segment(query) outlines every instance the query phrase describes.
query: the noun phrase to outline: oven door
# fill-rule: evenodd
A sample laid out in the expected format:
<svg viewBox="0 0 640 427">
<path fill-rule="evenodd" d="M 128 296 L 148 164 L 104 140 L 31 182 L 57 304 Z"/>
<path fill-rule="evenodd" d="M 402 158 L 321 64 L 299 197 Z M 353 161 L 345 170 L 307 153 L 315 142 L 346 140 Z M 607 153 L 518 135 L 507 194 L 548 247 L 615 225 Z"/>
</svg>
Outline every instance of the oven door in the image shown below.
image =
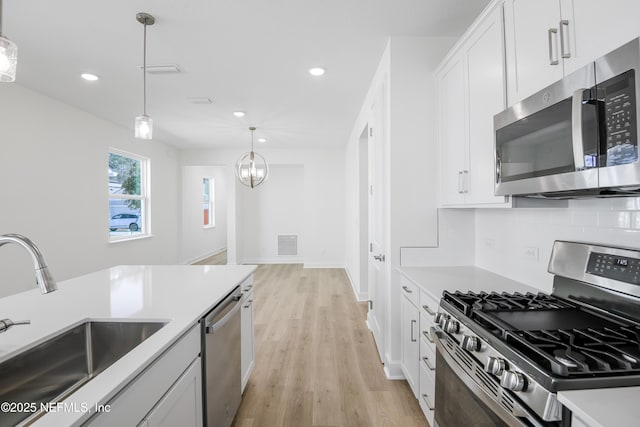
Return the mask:
<svg viewBox="0 0 640 427">
<path fill-rule="evenodd" d="M 485 373 L 482 366 L 458 347 L 454 340 L 450 339 L 440 330 L 432 327 L 431 334 L 435 339 L 437 349 L 436 360 L 435 421 L 437 427 L 475 426 L 482 427 L 503 427 L 507 426 L 522 427 L 558 425 L 541 422 L 535 415 L 520 404 L 516 397 L 501 387 L 495 379 Z"/>
<path fill-rule="evenodd" d="M 494 117 L 495 137 L 496 195 L 535 195 L 598 188 L 598 165 L 599 143 L 598 106 L 595 100 L 595 65 L 591 63 L 561 80 L 502 112 Z"/>
</svg>

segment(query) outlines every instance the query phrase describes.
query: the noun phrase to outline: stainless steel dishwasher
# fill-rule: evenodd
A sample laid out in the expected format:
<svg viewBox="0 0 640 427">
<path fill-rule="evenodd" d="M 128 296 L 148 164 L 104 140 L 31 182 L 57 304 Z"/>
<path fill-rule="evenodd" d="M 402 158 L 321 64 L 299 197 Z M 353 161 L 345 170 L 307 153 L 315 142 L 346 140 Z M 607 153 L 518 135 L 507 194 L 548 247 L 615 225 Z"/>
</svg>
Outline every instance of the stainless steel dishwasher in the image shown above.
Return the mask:
<svg viewBox="0 0 640 427">
<path fill-rule="evenodd" d="M 204 411 L 205 425 L 209 427 L 227 427 L 231 425 L 241 401 L 241 319 L 240 315 L 241 301 L 241 293 L 239 285 L 221 302 L 202 319 L 202 333 L 203 376 L 204 382 L 203 387 Z"/>
</svg>

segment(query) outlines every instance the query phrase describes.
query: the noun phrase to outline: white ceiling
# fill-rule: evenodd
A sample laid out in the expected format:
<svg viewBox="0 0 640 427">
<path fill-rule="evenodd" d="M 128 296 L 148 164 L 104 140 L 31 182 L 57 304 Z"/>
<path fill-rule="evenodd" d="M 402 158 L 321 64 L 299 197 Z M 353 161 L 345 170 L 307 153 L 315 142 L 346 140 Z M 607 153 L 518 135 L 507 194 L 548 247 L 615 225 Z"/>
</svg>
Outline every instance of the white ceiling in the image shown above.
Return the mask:
<svg viewBox="0 0 640 427">
<path fill-rule="evenodd" d="M 5 0 L 3 34 L 18 44 L 19 54 L 16 82 L 132 130 L 134 117 L 142 113 L 142 72 L 136 68 L 142 61 L 143 26 L 134 19 L 137 12 L 146 12 L 155 16 L 156 24 L 148 28 L 148 64 L 178 64 L 184 72 L 176 75 L 148 75 L 148 113 L 154 120 L 154 137 L 181 148 L 247 146 L 250 138 L 249 125 L 257 125 L 256 137 L 266 136 L 268 146 L 281 148 L 331 146 L 340 146 L 345 144 L 389 36 L 459 36 L 489 0 L 199 0 Z M 319 79 L 309 76 L 308 69 L 315 66 L 325 67 L 328 73 Z M 215 101 L 210 105 L 192 105 L 187 97 L 209 97 Z M 102 78 L 96 83 L 85 82 L 78 76 L 84 72 L 95 73 Z M 240 120 L 231 114 L 237 109 L 248 114 Z"/>
</svg>

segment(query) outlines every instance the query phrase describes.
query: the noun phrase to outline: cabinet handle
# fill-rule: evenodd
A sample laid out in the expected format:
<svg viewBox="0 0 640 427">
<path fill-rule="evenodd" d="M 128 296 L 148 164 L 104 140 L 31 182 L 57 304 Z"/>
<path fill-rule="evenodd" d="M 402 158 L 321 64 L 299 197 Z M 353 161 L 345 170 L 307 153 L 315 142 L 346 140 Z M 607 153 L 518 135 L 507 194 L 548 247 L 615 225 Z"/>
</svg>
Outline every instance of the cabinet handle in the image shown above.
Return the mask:
<svg viewBox="0 0 640 427">
<path fill-rule="evenodd" d="M 424 305 L 422 306 L 425 311 L 427 311 L 428 314 L 432 316 L 436 315 L 434 314 L 436 313 L 432 311 L 427 305 Z"/>
<path fill-rule="evenodd" d="M 461 194 L 463 193 L 462 188 L 462 176 L 463 172 L 462 171 L 458 171 L 458 193 Z"/>
<path fill-rule="evenodd" d="M 247 304 L 243 307 L 245 308 L 249 308 L 252 304 L 253 300 L 248 300 Z"/>
<path fill-rule="evenodd" d="M 433 410 L 436 408 L 429 403 L 427 397 L 429 397 L 425 394 L 422 394 L 423 399 L 425 402 L 429 410 Z"/>
<path fill-rule="evenodd" d="M 555 37 L 556 41 L 556 45 L 558 41 L 558 29 L 556 28 L 549 28 L 549 65 L 557 65 L 561 62 L 558 59 L 558 55 L 556 54 L 554 60 L 553 49 L 553 44 L 554 46 L 553 40 Z"/>
<path fill-rule="evenodd" d="M 405 292 L 410 293 L 412 293 L 412 289 L 411 291 L 406 285 L 403 285 L 402 288 Z"/>
<path fill-rule="evenodd" d="M 469 172 L 468 170 L 464 170 L 463 173 L 464 180 L 463 181 L 464 189 L 463 193 L 469 194 Z"/>
<path fill-rule="evenodd" d="M 415 342 L 417 341 L 414 337 L 414 325 L 418 322 L 415 320 L 411 320 L 411 342 Z"/>
<path fill-rule="evenodd" d="M 429 361 L 428 357 L 423 357 L 423 360 L 425 364 L 428 368 L 429 370 L 434 371 L 435 369 L 429 362 Z"/>
<path fill-rule="evenodd" d="M 571 58 L 570 44 L 569 31 L 568 33 L 569 25 L 569 20 L 561 20 L 559 25 L 560 31 L 560 36 L 561 58 Z M 565 38 L 566 36 L 566 43 L 567 47 L 565 51 Z M 565 36 L 565 27 L 567 32 Z"/>
<path fill-rule="evenodd" d="M 423 331 L 423 334 L 426 339 L 431 343 L 434 344 L 434 340 L 431 337 L 428 331 Z"/>
</svg>

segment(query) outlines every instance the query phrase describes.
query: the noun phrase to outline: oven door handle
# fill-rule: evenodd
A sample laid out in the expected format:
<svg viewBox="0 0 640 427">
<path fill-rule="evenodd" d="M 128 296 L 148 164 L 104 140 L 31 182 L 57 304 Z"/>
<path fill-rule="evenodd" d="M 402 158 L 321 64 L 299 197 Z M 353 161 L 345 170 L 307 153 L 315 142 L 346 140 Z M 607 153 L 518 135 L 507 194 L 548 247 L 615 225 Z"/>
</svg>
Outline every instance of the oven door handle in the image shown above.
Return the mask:
<svg viewBox="0 0 640 427">
<path fill-rule="evenodd" d="M 583 95 L 586 89 L 579 89 L 574 91 L 572 97 L 572 144 L 575 168 L 576 171 L 581 171 L 585 169 L 584 150 L 583 134 L 582 130 L 583 112 Z"/>
<path fill-rule="evenodd" d="M 459 363 L 454 360 L 445 347 L 443 341 L 447 339 L 445 333 L 440 328 L 432 327 L 430 329 L 431 335 L 434 339 L 437 351 L 441 354 L 448 366 L 470 390 L 471 392 L 485 404 L 508 425 L 514 427 L 523 427 L 527 426 L 544 427 L 535 415 L 518 403 L 517 399 L 513 399 L 513 413 L 509 413 L 474 380 L 470 373 L 466 372 Z M 498 386 L 502 393 L 510 394 L 499 386 Z M 477 365 L 475 369 L 480 369 Z M 524 418 L 528 422 L 523 422 Z M 436 377 L 438 375 L 436 370 Z"/>
</svg>

